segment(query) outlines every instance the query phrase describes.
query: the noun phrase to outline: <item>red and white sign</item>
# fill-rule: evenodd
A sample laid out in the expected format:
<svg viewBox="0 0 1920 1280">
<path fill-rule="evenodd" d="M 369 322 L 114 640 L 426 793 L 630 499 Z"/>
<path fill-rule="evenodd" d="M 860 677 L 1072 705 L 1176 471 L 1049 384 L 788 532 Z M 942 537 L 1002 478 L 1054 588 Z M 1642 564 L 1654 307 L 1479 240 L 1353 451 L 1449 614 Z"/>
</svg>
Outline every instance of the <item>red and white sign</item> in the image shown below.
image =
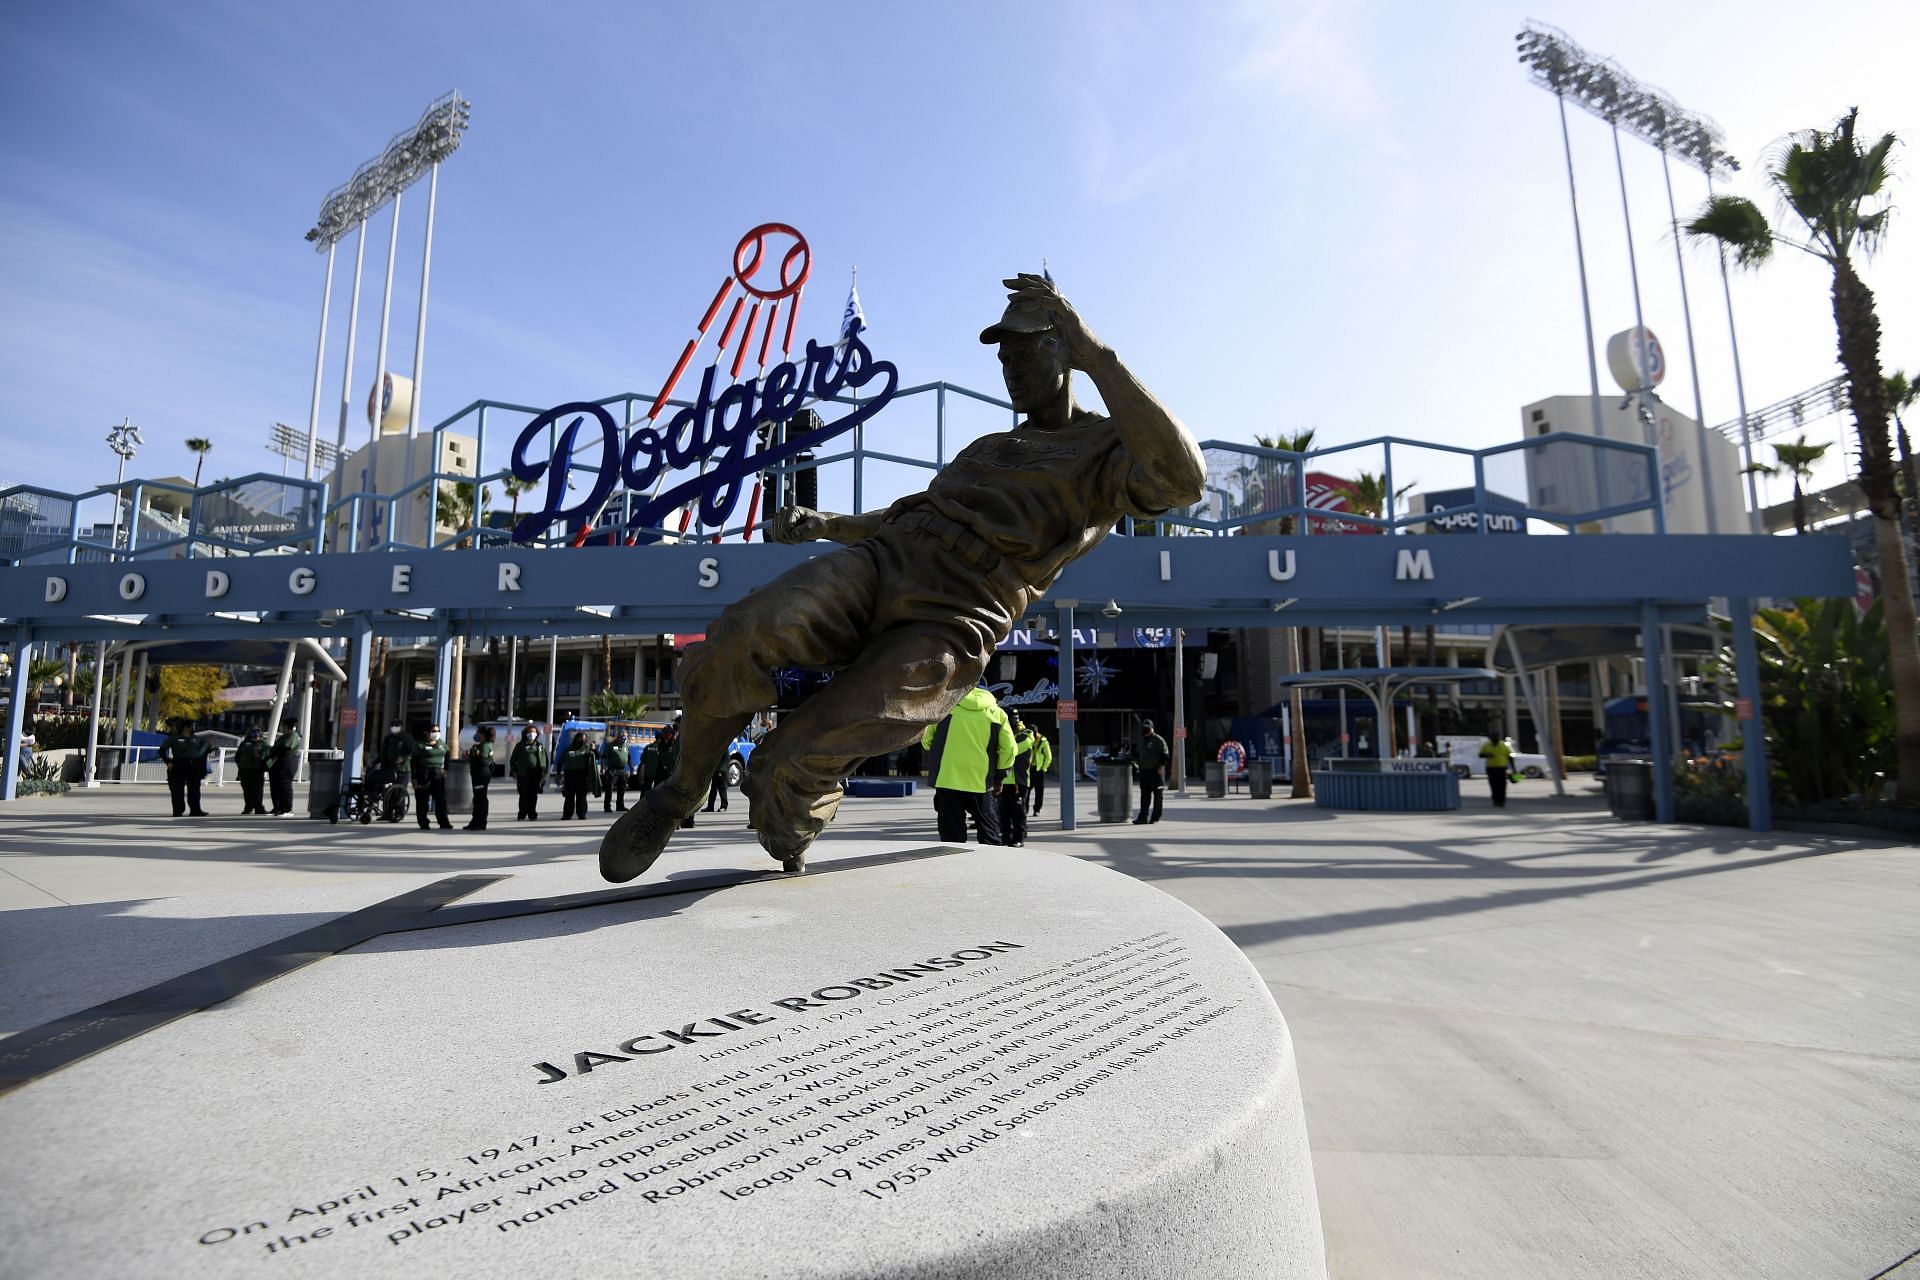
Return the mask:
<svg viewBox="0 0 1920 1280">
<path fill-rule="evenodd" d="M 1056 703 L 1057 719 L 1061 722 L 1077 722 L 1078 716 L 1078 705 L 1077 700 L 1061 700 Z"/>
<path fill-rule="evenodd" d="M 1749 721 L 1753 719 L 1753 708 L 1751 700 L 1746 698 L 1738 698 L 1735 703 L 1736 720 Z"/>
<path fill-rule="evenodd" d="M 1304 475 L 1305 504 L 1310 508 L 1327 512 L 1343 513 L 1350 510 L 1350 479 L 1311 470 Z M 1309 529 L 1316 534 L 1364 535 L 1382 533 L 1379 528 L 1326 516 L 1308 516 Z"/>
<path fill-rule="evenodd" d="M 351 728 L 357 725 L 359 721 L 359 711 L 355 708 L 350 706 L 341 708 L 339 721 L 341 728 Z"/>
<path fill-rule="evenodd" d="M 1185 740 L 1189 737 L 1188 730 L 1185 726 L 1176 726 L 1173 730 L 1173 736 L 1176 741 Z"/>
</svg>

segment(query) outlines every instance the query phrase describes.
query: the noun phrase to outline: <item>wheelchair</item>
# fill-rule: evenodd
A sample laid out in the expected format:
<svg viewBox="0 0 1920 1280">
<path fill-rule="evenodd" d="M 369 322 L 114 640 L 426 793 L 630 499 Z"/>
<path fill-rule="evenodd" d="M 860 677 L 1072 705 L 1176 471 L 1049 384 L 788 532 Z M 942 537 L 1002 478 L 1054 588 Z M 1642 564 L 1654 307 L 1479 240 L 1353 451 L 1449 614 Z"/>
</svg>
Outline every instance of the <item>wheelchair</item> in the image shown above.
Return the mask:
<svg viewBox="0 0 1920 1280">
<path fill-rule="evenodd" d="M 392 769 L 377 766 L 369 770 L 365 778 L 352 782 L 329 812 L 329 821 L 336 824 L 342 820 L 369 825 L 377 817 L 389 823 L 398 823 L 408 815 L 411 801 L 407 782 Z"/>
</svg>

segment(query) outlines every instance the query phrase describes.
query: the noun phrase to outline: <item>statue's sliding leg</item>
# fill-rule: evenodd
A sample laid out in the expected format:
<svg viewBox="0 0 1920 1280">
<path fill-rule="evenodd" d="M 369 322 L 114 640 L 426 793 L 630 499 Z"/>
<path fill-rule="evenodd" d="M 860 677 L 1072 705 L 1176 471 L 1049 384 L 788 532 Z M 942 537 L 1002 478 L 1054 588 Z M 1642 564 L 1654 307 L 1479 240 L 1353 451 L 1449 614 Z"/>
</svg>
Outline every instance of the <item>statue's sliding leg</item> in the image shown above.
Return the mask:
<svg viewBox="0 0 1920 1280">
<path fill-rule="evenodd" d="M 599 850 L 602 876 L 616 884 L 635 878 L 653 865 L 680 824 L 705 801 L 713 774 L 726 760 L 732 742 L 756 713 L 774 705 L 777 693 L 772 673 L 787 666 L 829 670 L 853 660 L 860 651 L 872 611 L 874 577 L 871 556 L 853 549 L 806 562 L 726 609 L 709 629 L 706 640 L 687 649 L 676 676 L 685 705 L 679 728 L 679 760 L 674 772 L 609 829 Z"/>
<path fill-rule="evenodd" d="M 926 725 L 938 721 L 973 687 L 984 667 L 978 636 L 964 627 L 913 623 L 874 637 L 860 657 L 780 723 L 756 748 L 743 790 L 751 802 L 751 823 L 763 847 L 790 871 L 803 870 L 806 850 L 834 816 L 842 793 L 842 780 L 862 761 L 918 741 Z"/>
</svg>

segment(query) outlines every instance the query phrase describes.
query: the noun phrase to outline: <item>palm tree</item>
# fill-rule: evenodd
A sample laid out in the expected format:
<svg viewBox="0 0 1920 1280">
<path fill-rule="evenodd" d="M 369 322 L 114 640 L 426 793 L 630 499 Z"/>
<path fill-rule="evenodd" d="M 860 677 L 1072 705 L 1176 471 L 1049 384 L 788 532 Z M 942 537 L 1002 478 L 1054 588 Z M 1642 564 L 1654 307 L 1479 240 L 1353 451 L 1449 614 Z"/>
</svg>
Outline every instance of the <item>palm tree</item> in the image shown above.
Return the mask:
<svg viewBox="0 0 1920 1280">
<path fill-rule="evenodd" d="M 58 680 L 65 684 L 66 665 L 62 660 L 55 658 L 32 658 L 28 668 L 28 703 L 31 709 L 42 689 Z"/>
<path fill-rule="evenodd" d="M 185 446 L 197 455 L 197 459 L 194 480 L 194 487 L 198 489 L 205 456 L 213 448 L 213 443 L 210 439 L 199 437 L 193 437 L 185 440 Z"/>
<path fill-rule="evenodd" d="M 1345 482 L 1341 487 L 1347 498 L 1348 510 L 1356 514 L 1377 518 L 1391 515 L 1401 500 L 1418 482 L 1411 482 L 1393 491 L 1390 503 L 1384 476 L 1362 470 L 1356 480 Z"/>
<path fill-rule="evenodd" d="M 1911 445 L 1901 412 L 1920 401 L 1920 379 L 1913 379 L 1903 372 L 1896 371 L 1886 377 L 1889 408 L 1894 420 L 1901 470 L 1905 483 L 1905 498 L 1914 520 L 1920 523 L 1920 474 L 1916 470 Z"/>
<path fill-rule="evenodd" d="M 1290 778 L 1291 798 L 1312 798 L 1312 784 L 1307 762 L 1303 691 L 1296 685 L 1288 689 L 1292 767 Z M 1268 436 L 1256 434 L 1256 443 L 1264 448 L 1299 454 L 1310 452 L 1316 433 L 1315 427 L 1299 431 Z M 1302 674 L 1304 668 L 1301 628 L 1289 627 L 1283 643 L 1282 658 L 1288 674 Z M 1278 520 L 1277 533 L 1289 537 L 1295 532 L 1294 517 L 1288 516 Z M 1262 499 L 1270 506 L 1277 495 L 1266 491 Z"/>
<path fill-rule="evenodd" d="M 1854 269 L 1854 255 L 1870 257 L 1886 229 L 1892 208 L 1881 199 L 1889 174 L 1888 159 L 1897 138 L 1889 132 L 1865 147 L 1857 135 L 1857 107 L 1841 117 L 1832 129 L 1808 129 L 1789 136 L 1766 162 L 1763 169 L 1783 208 L 1804 230 L 1804 238 L 1776 231 L 1755 203 L 1738 197 L 1715 196 L 1686 229 L 1691 236 L 1711 239 L 1732 250 L 1739 265 L 1757 268 L 1780 244 L 1825 262 L 1832 272 L 1831 294 L 1840 361 L 1844 369 L 1861 452 L 1860 482 L 1874 526 L 1896 707 L 1897 803 L 1920 807 L 1920 656 L 1913 594 L 1899 527 L 1900 508 L 1888 429 L 1889 393 L 1880 365 L 1880 328 L 1873 294 Z"/>
<path fill-rule="evenodd" d="M 1793 480 L 1793 508 L 1796 531 L 1801 535 L 1807 532 L 1803 482 L 1811 483 L 1813 465 L 1828 451 L 1829 445 L 1810 445 L 1803 433 L 1794 443 L 1772 445 L 1778 465 L 1765 468 L 1767 474 L 1789 473 Z"/>
<path fill-rule="evenodd" d="M 516 476 L 508 475 L 501 480 L 502 490 L 510 500 L 513 523 L 517 524 L 519 498 L 534 486 L 534 482 L 520 479 Z"/>
<path fill-rule="evenodd" d="M 464 533 L 470 527 L 484 522 L 490 507 L 490 489 L 469 481 L 454 484 L 440 484 L 438 501 L 439 517 L 442 522 L 451 524 Z M 473 546 L 471 535 L 465 535 L 458 542 L 457 547 L 466 548 Z"/>
</svg>

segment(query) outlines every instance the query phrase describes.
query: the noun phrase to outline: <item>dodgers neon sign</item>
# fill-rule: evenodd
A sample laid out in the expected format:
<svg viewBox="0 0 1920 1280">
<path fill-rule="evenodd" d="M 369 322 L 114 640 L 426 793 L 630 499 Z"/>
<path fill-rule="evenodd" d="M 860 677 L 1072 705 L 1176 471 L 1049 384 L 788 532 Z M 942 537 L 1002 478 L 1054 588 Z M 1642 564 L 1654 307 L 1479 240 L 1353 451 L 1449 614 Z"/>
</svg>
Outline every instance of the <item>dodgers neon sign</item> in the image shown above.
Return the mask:
<svg viewBox="0 0 1920 1280">
<path fill-rule="evenodd" d="M 736 507 L 747 479 L 865 422 L 889 402 L 899 383 L 895 365 L 875 359 L 853 326 L 834 347 L 807 340 L 803 361 L 790 359 L 800 300 L 811 268 L 805 239 L 788 225 L 771 223 L 754 228 L 737 244 L 732 266 L 647 414 L 645 423 L 621 441 L 621 428 L 602 405 L 571 401 L 540 414 L 518 435 L 511 459 L 513 475 L 526 482 L 547 478 L 545 506 L 521 518 L 512 532 L 515 542 L 528 542 L 557 521 L 591 524 L 619 485 L 635 495 L 656 486 L 668 475 L 704 461 L 715 463 L 704 473 L 656 493 L 632 508 L 625 524 L 637 540 L 653 540 L 671 512 L 690 505 L 702 526 L 723 526 Z M 770 445 L 770 426 L 789 422 L 808 406 L 869 385 L 884 380 L 876 394 L 836 421 Z M 658 418 L 730 296 L 733 304 L 693 402 L 659 425 Z M 600 458 L 590 484 L 575 502 L 568 484 L 574 471 L 586 471 L 575 456 L 589 417 L 599 428 Z M 755 283 L 773 257 L 768 245 L 790 237 L 771 288 Z M 779 363 L 767 365 L 783 305 L 787 308 Z M 530 456 L 543 435 L 559 427 L 551 459 Z M 757 372 L 741 378 L 758 327 Z M 722 361 L 730 351 L 729 385 L 719 387 Z"/>
</svg>

